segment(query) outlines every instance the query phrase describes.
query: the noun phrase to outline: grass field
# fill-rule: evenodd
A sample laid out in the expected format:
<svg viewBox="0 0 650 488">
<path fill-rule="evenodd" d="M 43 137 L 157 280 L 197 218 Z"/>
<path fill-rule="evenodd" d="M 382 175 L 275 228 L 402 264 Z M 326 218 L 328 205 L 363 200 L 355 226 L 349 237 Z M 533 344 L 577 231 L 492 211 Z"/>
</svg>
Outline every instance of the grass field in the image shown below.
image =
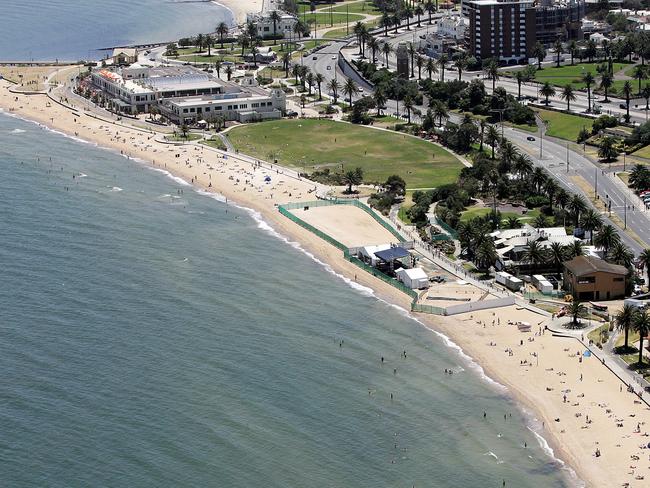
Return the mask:
<svg viewBox="0 0 650 488">
<path fill-rule="evenodd" d="M 644 158 L 650 159 L 650 146 L 646 146 L 632 153 L 633 156 L 636 156 Z"/>
<path fill-rule="evenodd" d="M 538 209 L 532 209 L 523 215 L 513 212 L 501 212 L 502 221 L 503 221 L 511 217 L 517 217 L 522 223 L 531 222 L 541 213 Z M 492 210 L 491 208 L 475 207 L 476 208 L 471 208 L 465 211 L 461 214 L 461 222 L 465 222 L 477 217 L 487 216 Z"/>
<path fill-rule="evenodd" d="M 428 142 L 397 133 L 376 130 L 360 126 L 326 120 L 282 120 L 241 126 L 229 131 L 228 136 L 235 148 L 244 153 L 267 160 L 277 159 L 282 164 L 310 172 L 319 168 L 328 168 L 332 171 L 349 170 L 359 167 L 363 169 L 365 182 L 384 182 L 389 175 L 397 174 L 403 177 L 410 188 L 427 188 L 455 182 L 463 166 L 455 157 L 445 150 Z"/>
<path fill-rule="evenodd" d="M 590 131 L 593 124 L 592 119 L 542 109 L 538 111 L 542 119 L 548 122 L 547 127 L 546 134 L 550 136 L 572 141 L 575 142 L 580 131 L 584 127 Z"/>
<path fill-rule="evenodd" d="M 349 35 L 353 34 L 353 26 L 350 26 L 349 30 L 345 27 L 337 29 L 334 29 L 327 32 L 323 35 L 324 38 L 329 39 L 337 39 L 345 37 Z"/>
<path fill-rule="evenodd" d="M 227 150 L 227 149 L 223 141 L 217 136 L 214 136 L 208 140 L 201 141 L 201 145 L 202 144 L 221 150 Z"/>
<path fill-rule="evenodd" d="M 537 71 L 535 75 L 535 81 L 542 83 L 549 82 L 554 85 L 561 86 L 572 84 L 575 89 L 584 88 L 585 86 L 581 79 L 583 74 L 589 71 L 598 79 L 596 68 L 600 63 L 584 63 L 582 64 L 577 64 L 573 66 L 549 67 Z M 629 65 L 626 63 L 613 63 L 614 74 Z"/>
<path fill-rule="evenodd" d="M 189 132 L 185 138 L 181 133 L 166 135 L 165 138 L 170 141 L 179 142 L 185 142 L 198 140 L 203 138 L 202 135 Z"/>
<path fill-rule="evenodd" d="M 318 12 L 314 13 L 300 14 L 300 20 L 304 20 L 308 24 L 315 21 L 320 27 L 330 26 L 330 20 L 333 25 L 345 24 L 348 20 L 352 27 L 357 21 L 363 20 L 364 16 L 359 14 L 348 14 L 337 12 L 333 12 L 330 16 L 329 12 Z"/>
</svg>

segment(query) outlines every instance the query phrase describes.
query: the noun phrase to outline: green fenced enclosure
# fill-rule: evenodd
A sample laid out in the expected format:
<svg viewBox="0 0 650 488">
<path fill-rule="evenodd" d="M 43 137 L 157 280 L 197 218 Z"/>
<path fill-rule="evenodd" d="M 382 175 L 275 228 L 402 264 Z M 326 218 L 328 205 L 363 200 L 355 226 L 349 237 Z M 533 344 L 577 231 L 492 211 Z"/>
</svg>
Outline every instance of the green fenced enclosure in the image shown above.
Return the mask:
<svg viewBox="0 0 650 488">
<path fill-rule="evenodd" d="M 283 215 L 282 208 L 286 210 L 297 209 L 307 207 L 318 207 L 340 205 L 350 205 L 361 209 L 367 213 L 377 222 L 387 230 L 400 242 L 407 242 L 394 228 L 378 215 L 368 206 L 356 199 L 331 199 L 329 200 L 320 200 L 309 202 L 295 202 L 282 205 L 279 206 L 280 210 Z"/>
<path fill-rule="evenodd" d="M 407 242 L 397 231 L 374 212 L 370 207 L 357 200 L 343 200 L 333 199 L 331 200 L 320 200 L 308 202 L 296 202 L 280 205 L 278 207 L 280 213 L 299 225 L 313 233 L 322 239 L 343 251 L 344 258 L 358 267 L 408 295 L 412 300 L 412 310 L 418 299 L 418 294 L 414 291 L 395 279 L 368 265 L 356 257 L 350 254 L 349 249 L 342 243 L 291 213 L 290 210 L 308 207 L 318 207 L 340 205 L 351 205 L 363 210 L 373 217 L 376 221 L 390 232 L 401 242 Z M 444 311 L 438 308 L 439 312 L 429 311 L 425 313 L 437 313 L 442 315 Z M 437 309 L 437 307 L 420 306 L 432 309 Z"/>
</svg>

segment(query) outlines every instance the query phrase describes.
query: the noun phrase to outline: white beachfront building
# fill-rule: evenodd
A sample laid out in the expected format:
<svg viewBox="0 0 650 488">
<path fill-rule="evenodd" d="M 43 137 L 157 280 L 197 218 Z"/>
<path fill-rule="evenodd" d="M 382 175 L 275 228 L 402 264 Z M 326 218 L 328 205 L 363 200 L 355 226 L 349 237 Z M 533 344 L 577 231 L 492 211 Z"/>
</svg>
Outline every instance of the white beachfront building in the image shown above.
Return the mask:
<svg viewBox="0 0 650 488">
<path fill-rule="evenodd" d="M 437 30 L 438 35 L 447 38 L 458 40 L 464 39 L 466 30 L 469 24 L 468 18 L 458 15 L 447 15 L 439 20 Z"/>
<path fill-rule="evenodd" d="M 272 10 L 267 10 L 257 13 L 251 13 L 247 14 L 247 23 L 252 23 L 256 28 L 258 37 L 265 38 L 273 37 L 274 33 L 287 39 L 293 35 L 294 28 L 298 21 L 297 17 L 279 10 L 275 10 L 279 15 L 279 20 L 276 19 L 274 32 L 274 22 L 271 16 Z"/>
<path fill-rule="evenodd" d="M 126 68 L 101 68 L 94 70 L 91 75 L 94 88 L 102 91 L 109 107 L 117 111 L 130 114 L 149 112 L 152 106 L 159 108 L 161 113 L 174 123 L 191 123 L 209 119 L 216 114 L 222 116 L 226 120 L 249 121 L 281 117 L 286 109 L 285 93 L 280 90 L 267 91 L 256 86 L 256 82 L 248 80 L 242 85 L 222 80 L 208 73 L 189 66 L 157 67 L 145 67 L 136 63 Z"/>
</svg>

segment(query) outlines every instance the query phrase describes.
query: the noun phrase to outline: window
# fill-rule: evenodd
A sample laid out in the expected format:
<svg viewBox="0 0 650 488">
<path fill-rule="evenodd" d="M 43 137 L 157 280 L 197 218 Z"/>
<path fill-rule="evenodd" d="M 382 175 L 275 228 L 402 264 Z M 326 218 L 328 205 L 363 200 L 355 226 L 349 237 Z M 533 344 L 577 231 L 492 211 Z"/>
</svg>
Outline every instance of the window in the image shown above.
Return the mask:
<svg viewBox="0 0 650 488">
<path fill-rule="evenodd" d="M 196 111 L 195 108 L 190 108 L 190 112 L 193 113 Z"/>
<path fill-rule="evenodd" d="M 183 113 L 188 113 L 188 109 L 186 108 L 184 108 L 183 111 Z"/>
<path fill-rule="evenodd" d="M 578 284 L 591 284 L 595 283 L 595 277 L 593 276 L 589 276 L 587 277 L 583 277 L 578 279 Z"/>
</svg>

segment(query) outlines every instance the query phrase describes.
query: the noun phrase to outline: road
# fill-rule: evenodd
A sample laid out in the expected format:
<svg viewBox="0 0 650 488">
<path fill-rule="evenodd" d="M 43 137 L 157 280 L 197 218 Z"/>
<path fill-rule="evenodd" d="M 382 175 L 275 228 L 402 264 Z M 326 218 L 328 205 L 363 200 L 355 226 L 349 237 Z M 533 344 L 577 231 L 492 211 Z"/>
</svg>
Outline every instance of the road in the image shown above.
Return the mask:
<svg viewBox="0 0 650 488">
<path fill-rule="evenodd" d="M 531 136 L 530 132 L 504 127 L 504 136 L 530 156 L 535 165 L 545 168 L 569 192 L 581 194 L 590 204 L 595 192 L 577 186 L 576 177 L 584 179 L 583 186 L 594 188 L 597 183 L 597 194 L 601 200 L 607 204 L 611 201 L 611 214 L 621 219 L 616 223 L 609 218 L 609 213 L 601 213 L 604 221 L 619 228 L 622 240 L 637 254 L 649 244 L 645 242 L 650 234 L 650 213 L 644 209 L 640 201 L 610 170 L 604 171 L 582 154 L 569 150 L 569 172 L 566 173 L 567 145 L 555 140 L 543 139 L 543 158 L 539 157 L 540 135 Z M 344 74 L 338 67 L 336 59 L 332 59 L 346 43 L 337 42 L 324 49 L 307 57 L 302 61 L 314 72 L 322 73 L 328 82 L 336 76 L 342 84 L 346 78 Z M 386 109 L 388 113 L 398 112 L 398 103 L 394 100 L 389 100 Z M 372 93 L 372 88 L 365 84 L 363 92 L 352 98 L 356 99 Z M 627 222 L 627 228 L 636 235 L 636 239 L 622 229 L 618 222 Z M 450 113 L 450 120 L 457 123 L 460 119 L 460 115 Z M 413 31 L 407 31 L 400 36 L 413 37 Z M 426 111 L 426 107 L 418 107 L 421 111 Z M 395 42 L 399 42 L 399 37 L 395 37 Z M 533 137 L 533 142 L 527 139 Z"/>
</svg>

